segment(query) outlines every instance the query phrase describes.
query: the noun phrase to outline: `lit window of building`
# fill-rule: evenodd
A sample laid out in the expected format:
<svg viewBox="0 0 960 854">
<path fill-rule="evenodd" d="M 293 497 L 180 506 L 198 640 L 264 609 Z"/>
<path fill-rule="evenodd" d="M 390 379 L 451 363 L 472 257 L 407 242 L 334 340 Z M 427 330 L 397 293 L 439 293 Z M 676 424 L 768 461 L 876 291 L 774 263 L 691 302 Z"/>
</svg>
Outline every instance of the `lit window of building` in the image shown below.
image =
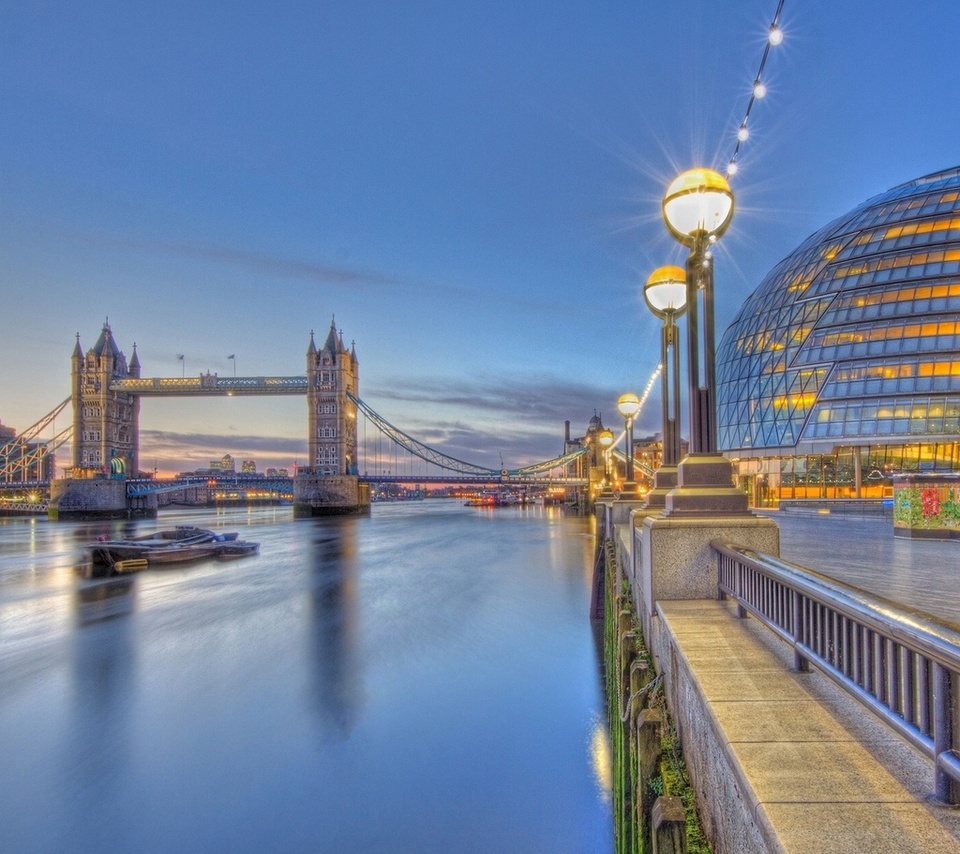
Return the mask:
<svg viewBox="0 0 960 854">
<path fill-rule="evenodd" d="M 728 457 L 736 460 L 739 480 L 758 504 L 772 504 L 781 498 L 887 497 L 891 492 L 893 473 L 925 471 L 960 471 L 960 167 L 902 184 L 868 201 L 816 232 L 775 267 L 747 300 L 724 335 L 717 352 L 718 443 Z"/>
</svg>

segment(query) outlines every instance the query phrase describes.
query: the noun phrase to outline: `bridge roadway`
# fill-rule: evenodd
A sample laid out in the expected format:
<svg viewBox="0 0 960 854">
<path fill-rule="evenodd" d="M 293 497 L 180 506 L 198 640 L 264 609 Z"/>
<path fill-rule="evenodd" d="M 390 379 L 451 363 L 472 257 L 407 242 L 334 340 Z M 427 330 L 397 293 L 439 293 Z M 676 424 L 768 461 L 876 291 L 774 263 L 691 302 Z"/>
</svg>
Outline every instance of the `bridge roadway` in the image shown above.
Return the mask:
<svg viewBox="0 0 960 854">
<path fill-rule="evenodd" d="M 109 387 L 111 391 L 146 396 L 181 396 L 292 395 L 305 396 L 308 389 L 306 376 L 265 377 L 220 377 L 214 373 L 195 377 L 171 378 L 124 378 L 111 381 Z"/>
<path fill-rule="evenodd" d="M 804 854 L 866 852 L 873 854 L 960 852 L 960 811 L 930 803 L 933 783 L 932 764 L 814 668 L 807 674 L 792 670 L 792 652 L 755 619 L 738 620 L 731 602 L 693 600 L 658 603 L 661 620 L 677 651 L 673 667 L 687 672 L 707 711 L 696 727 L 696 743 L 706 743 L 708 730 L 725 759 L 718 779 L 711 784 L 734 792 L 755 822 L 753 845 L 744 837 L 722 851 L 777 851 Z M 960 587 L 957 578 L 960 543 L 894 539 L 891 518 L 846 518 L 840 515 L 806 516 L 772 512 L 781 530 L 781 558 L 951 622 L 960 623 Z"/>
<path fill-rule="evenodd" d="M 359 476 L 360 481 L 366 483 L 405 483 L 490 486 L 588 486 L 588 480 L 581 478 L 541 477 L 526 477 L 469 475 L 452 474 L 448 475 L 376 475 L 364 474 Z"/>
</svg>

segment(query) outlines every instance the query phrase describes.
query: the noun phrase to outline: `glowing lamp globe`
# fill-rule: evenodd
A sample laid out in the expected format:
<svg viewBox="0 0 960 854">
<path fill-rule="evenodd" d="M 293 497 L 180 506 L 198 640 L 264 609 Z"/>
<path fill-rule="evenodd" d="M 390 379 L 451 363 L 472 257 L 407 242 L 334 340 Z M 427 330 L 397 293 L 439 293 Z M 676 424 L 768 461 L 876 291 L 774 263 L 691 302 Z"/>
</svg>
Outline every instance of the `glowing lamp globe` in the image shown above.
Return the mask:
<svg viewBox="0 0 960 854">
<path fill-rule="evenodd" d="M 676 317 L 680 316 L 684 311 L 686 306 L 686 274 L 684 269 L 677 266 L 667 265 L 656 269 L 648 278 L 644 288 L 644 297 L 650 310 L 658 317 L 662 319 L 669 315 Z"/>
<path fill-rule="evenodd" d="M 634 393 L 629 392 L 621 395 L 618 400 L 617 404 L 617 408 L 620 414 L 626 419 L 631 418 L 637 414 L 641 406 L 640 398 Z"/>
<path fill-rule="evenodd" d="M 698 239 L 717 239 L 725 232 L 732 218 L 734 206 L 733 194 L 725 178 L 713 170 L 702 168 L 695 168 L 682 173 L 668 186 L 662 204 L 663 216 L 669 230 L 676 240 L 688 246 L 694 245 Z"/>
<path fill-rule="evenodd" d="M 602 448 L 607 449 L 614 444 L 614 436 L 612 431 L 608 429 L 603 429 L 598 435 L 598 441 Z"/>
</svg>

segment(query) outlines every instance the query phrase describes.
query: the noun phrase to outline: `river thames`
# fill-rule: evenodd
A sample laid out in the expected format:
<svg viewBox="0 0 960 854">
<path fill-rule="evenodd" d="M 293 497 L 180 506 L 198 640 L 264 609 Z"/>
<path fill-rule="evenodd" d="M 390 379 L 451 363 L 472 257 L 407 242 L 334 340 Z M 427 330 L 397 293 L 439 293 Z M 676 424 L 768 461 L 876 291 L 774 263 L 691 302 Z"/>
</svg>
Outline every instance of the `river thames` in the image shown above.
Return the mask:
<svg viewBox="0 0 960 854">
<path fill-rule="evenodd" d="M 0 850 L 7 852 L 471 852 L 605 854 L 613 850 L 607 738 L 597 652 L 588 614 L 593 543 L 592 521 L 551 508 L 469 508 L 454 500 L 376 504 L 368 517 L 293 521 L 289 507 L 214 512 L 162 511 L 158 521 L 91 523 L 0 519 Z M 83 545 L 102 534 L 142 533 L 179 524 L 194 524 L 261 542 L 260 555 L 227 562 L 210 561 L 105 579 L 83 577 Z"/>
</svg>

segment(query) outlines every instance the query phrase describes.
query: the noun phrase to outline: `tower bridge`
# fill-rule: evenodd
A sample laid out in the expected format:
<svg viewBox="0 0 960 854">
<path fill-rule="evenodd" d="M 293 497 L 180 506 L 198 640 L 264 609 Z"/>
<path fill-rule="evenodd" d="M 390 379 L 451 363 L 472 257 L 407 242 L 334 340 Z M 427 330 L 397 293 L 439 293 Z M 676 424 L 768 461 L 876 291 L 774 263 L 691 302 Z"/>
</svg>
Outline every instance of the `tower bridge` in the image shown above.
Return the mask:
<svg viewBox="0 0 960 854">
<path fill-rule="evenodd" d="M 71 360 L 71 396 L 20 437 L 0 445 L 0 483 L 40 480 L 37 459 L 51 458 L 54 450 L 69 441 L 73 452 L 68 477 L 50 483 L 50 518 L 75 515 L 126 515 L 132 506 L 139 512 L 155 512 L 158 487 L 151 489 L 140 479 L 140 399 L 146 397 L 260 396 L 293 395 L 307 397 L 307 464 L 298 467 L 294 481 L 294 506 L 298 515 L 362 512 L 369 507 L 369 483 L 383 481 L 385 477 L 360 473 L 361 450 L 358 446 L 358 415 L 408 455 L 451 474 L 437 476 L 393 474 L 401 481 L 551 484 L 587 486 L 583 463 L 577 460 L 597 451 L 589 445 L 537 464 L 511 469 L 495 469 L 457 459 L 424 444 L 388 422 L 359 397 L 359 365 L 354 344 L 347 348 L 333 320 L 327 337 L 319 347 L 312 331 L 306 353 L 306 372 L 299 376 L 222 377 L 208 372 L 195 377 L 144 377 L 136 346 L 129 360 L 119 347 L 107 321 L 93 346 L 84 352 L 78 332 Z M 35 438 L 71 403 L 72 422 L 47 443 Z"/>
</svg>

